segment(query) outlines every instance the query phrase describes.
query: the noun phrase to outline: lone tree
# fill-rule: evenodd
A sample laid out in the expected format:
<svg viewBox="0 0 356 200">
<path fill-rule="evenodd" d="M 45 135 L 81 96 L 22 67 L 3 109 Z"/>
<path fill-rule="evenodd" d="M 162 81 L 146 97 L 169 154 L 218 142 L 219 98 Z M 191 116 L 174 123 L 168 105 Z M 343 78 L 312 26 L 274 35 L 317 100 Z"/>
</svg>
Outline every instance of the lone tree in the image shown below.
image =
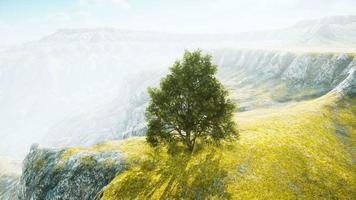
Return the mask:
<svg viewBox="0 0 356 200">
<path fill-rule="evenodd" d="M 197 50 L 193 52 L 185 51 L 183 61 L 176 61 L 170 69 L 170 73 L 161 80 L 159 88 L 147 88 L 151 98 L 146 113 L 146 118 L 148 122 L 148 129 L 146 133 L 148 143 L 154 146 L 160 143 L 171 143 L 179 141 L 183 142 L 189 151 L 193 151 L 196 139 L 217 141 L 230 136 L 238 136 L 233 119 L 233 113 L 236 106 L 228 98 L 228 93 L 217 79 L 215 75 L 217 71 L 217 66 L 212 64 L 210 55 L 202 55 L 201 50 Z"/>
</svg>

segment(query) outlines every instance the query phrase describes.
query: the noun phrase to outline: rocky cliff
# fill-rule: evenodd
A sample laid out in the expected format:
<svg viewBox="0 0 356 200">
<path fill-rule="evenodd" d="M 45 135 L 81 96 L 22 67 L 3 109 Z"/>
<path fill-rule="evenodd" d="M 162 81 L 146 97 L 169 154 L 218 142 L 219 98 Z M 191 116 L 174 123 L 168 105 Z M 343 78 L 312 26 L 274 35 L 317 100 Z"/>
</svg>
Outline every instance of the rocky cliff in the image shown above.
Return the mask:
<svg viewBox="0 0 356 200">
<path fill-rule="evenodd" d="M 94 199 L 97 193 L 115 177 L 116 173 L 121 171 L 125 167 L 122 159 L 123 155 L 117 151 L 104 151 L 57 149 L 42 149 L 33 144 L 29 153 L 24 160 L 22 175 L 17 189 L 18 199 L 23 200 L 33 199 L 40 200 L 73 200 L 75 199 L 90 200 Z"/>
<path fill-rule="evenodd" d="M 356 91 L 355 77 L 356 59 L 354 54 L 340 53 L 305 53 L 265 50 L 236 50 L 227 49 L 223 50 L 218 50 L 213 52 L 215 61 L 220 67 L 220 78 L 233 92 L 234 97 L 241 105 L 245 109 L 252 109 L 259 106 L 264 106 L 289 101 L 301 100 L 321 96 L 333 90 L 337 90 L 345 95 L 354 95 Z"/>
</svg>

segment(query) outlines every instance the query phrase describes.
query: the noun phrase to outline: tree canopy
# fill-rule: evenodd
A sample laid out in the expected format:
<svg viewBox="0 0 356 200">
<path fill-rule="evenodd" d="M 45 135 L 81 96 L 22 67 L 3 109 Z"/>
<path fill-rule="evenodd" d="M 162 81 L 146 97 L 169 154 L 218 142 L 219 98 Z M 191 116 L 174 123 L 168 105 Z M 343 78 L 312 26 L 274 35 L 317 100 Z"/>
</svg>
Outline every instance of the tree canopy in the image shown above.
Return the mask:
<svg viewBox="0 0 356 200">
<path fill-rule="evenodd" d="M 215 76 L 217 72 L 217 66 L 212 64 L 210 54 L 203 55 L 200 49 L 192 52 L 185 51 L 183 59 L 176 61 L 170 69 L 170 73 L 166 77 L 162 78 L 158 88 L 148 88 L 148 92 L 150 97 L 150 101 L 146 111 L 146 118 L 148 122 L 148 129 L 146 133 L 147 141 L 152 145 L 157 145 L 160 143 L 171 143 L 179 141 L 183 142 L 189 151 L 193 151 L 197 139 L 217 141 L 232 136 L 239 136 L 233 118 L 233 113 L 236 107 L 234 103 L 228 98 L 228 92 Z"/>
</svg>

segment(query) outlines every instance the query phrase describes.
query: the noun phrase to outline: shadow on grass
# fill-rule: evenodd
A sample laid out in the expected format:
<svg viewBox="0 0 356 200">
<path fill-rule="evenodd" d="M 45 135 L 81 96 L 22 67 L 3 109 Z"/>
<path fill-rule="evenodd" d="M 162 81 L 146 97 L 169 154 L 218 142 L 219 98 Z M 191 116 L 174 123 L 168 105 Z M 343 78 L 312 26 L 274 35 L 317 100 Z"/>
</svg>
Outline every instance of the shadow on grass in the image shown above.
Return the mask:
<svg viewBox="0 0 356 200">
<path fill-rule="evenodd" d="M 121 177 L 119 181 L 115 182 L 114 189 L 114 194 L 118 199 L 122 198 L 129 199 L 140 197 L 151 199 L 205 199 L 214 197 L 221 199 L 231 199 L 231 195 L 227 192 L 224 184 L 224 180 L 228 173 L 221 167 L 219 156 L 215 155 L 213 150 L 205 151 L 200 150 L 192 154 L 179 150 L 174 153 L 168 154 L 159 150 L 156 150 L 146 155 L 146 159 L 140 163 L 138 167 L 130 169 L 128 173 L 120 175 Z"/>
</svg>

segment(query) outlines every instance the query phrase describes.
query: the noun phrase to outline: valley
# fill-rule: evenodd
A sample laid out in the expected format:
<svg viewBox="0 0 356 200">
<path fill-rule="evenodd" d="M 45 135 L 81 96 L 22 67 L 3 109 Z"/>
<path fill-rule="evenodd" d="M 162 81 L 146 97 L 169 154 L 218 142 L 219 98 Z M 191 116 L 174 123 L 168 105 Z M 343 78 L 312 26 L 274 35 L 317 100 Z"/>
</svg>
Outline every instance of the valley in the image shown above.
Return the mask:
<svg viewBox="0 0 356 200">
<path fill-rule="evenodd" d="M 63 29 L 36 41 L 0 51 L 0 148 L 0 199 L 59 199 L 255 199 L 353 199 L 356 195 L 355 141 L 356 135 L 356 39 L 354 33 L 356 29 L 355 16 L 339 16 L 313 20 L 306 20 L 284 29 L 247 33 L 216 35 L 175 34 L 156 32 L 128 31 L 108 28 L 90 29 Z M 213 61 L 218 67 L 217 77 L 229 91 L 231 99 L 238 105 L 234 119 L 240 134 L 239 139 L 225 142 L 217 146 L 199 141 L 195 151 L 190 155 L 180 146 L 171 149 L 167 146 L 152 148 L 145 141 L 146 124 L 144 114 L 148 100 L 147 87 L 157 86 L 175 59 L 180 58 L 184 49 L 197 49 L 212 55 Z"/>
</svg>

